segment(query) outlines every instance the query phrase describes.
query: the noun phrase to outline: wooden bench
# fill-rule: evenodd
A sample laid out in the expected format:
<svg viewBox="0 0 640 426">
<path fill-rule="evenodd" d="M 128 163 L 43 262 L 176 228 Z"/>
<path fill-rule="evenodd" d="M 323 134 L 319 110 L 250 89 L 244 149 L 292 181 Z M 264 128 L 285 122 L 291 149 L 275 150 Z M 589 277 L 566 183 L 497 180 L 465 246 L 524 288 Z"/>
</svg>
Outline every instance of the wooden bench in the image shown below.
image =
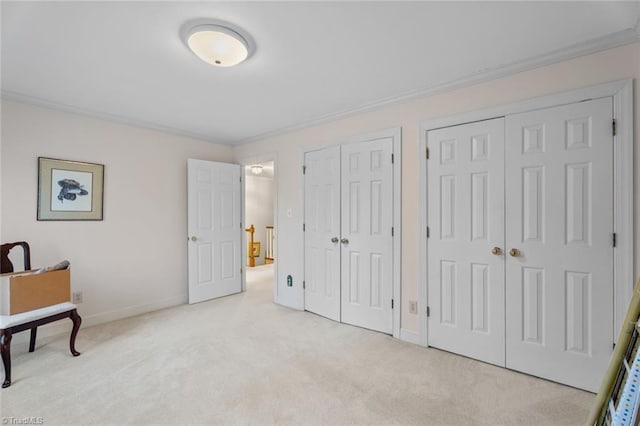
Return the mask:
<svg viewBox="0 0 640 426">
<path fill-rule="evenodd" d="M 2 388 L 6 388 L 10 386 L 11 382 L 11 368 L 10 345 L 13 334 L 30 329 L 31 331 L 29 348 L 29 352 L 33 352 L 35 348 L 36 334 L 37 327 L 49 323 L 67 318 L 71 319 L 73 323 L 70 339 L 70 351 L 73 356 L 77 356 L 81 354 L 75 349 L 75 340 L 81 324 L 81 318 L 77 312 L 76 305 L 66 302 L 13 315 L 0 315 L 0 352 L 5 372 L 5 379 L 2 384 Z"/>
</svg>

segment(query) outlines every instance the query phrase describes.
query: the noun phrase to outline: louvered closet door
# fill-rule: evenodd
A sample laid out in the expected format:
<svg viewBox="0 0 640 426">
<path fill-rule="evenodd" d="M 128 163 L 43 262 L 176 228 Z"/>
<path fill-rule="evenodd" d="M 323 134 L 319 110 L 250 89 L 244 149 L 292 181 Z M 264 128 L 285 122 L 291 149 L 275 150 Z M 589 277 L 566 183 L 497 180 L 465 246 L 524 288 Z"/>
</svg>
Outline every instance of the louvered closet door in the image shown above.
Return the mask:
<svg viewBox="0 0 640 426">
<path fill-rule="evenodd" d="M 305 153 L 305 208 L 304 212 L 305 234 L 305 309 L 336 321 L 340 321 L 340 200 L 340 147 L 332 147 L 316 151 Z"/>
<path fill-rule="evenodd" d="M 429 131 L 428 138 L 430 157 L 428 164 L 428 224 L 431 232 L 428 241 L 428 292 L 430 311 L 428 326 L 429 345 L 502 366 L 505 362 L 504 271 L 504 204 L 504 118 Z M 499 250 L 492 254 L 494 246 Z"/>
<path fill-rule="evenodd" d="M 359 326 L 390 334 L 393 332 L 392 300 L 393 296 L 393 166 L 392 162 L 393 142 L 391 138 L 342 145 L 341 175 L 342 199 L 341 219 L 342 227 L 342 252 L 341 256 L 342 276 L 342 322 Z"/>
<path fill-rule="evenodd" d="M 507 138 L 506 147 L 506 221 L 507 250 L 516 249 L 521 253 L 507 254 L 506 293 L 506 351 L 507 367 L 592 391 L 597 389 L 612 352 L 613 332 L 613 202 L 612 195 L 613 139 L 611 134 L 612 99 L 606 98 L 506 117 Z"/>
</svg>

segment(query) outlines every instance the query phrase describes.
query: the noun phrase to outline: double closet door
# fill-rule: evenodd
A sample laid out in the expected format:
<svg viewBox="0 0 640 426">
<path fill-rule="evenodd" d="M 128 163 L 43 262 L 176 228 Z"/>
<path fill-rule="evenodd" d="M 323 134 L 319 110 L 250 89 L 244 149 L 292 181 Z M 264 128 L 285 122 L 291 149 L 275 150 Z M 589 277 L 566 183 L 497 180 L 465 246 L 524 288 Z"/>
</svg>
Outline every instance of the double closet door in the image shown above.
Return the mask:
<svg viewBox="0 0 640 426">
<path fill-rule="evenodd" d="M 611 98 L 599 99 L 430 131 L 427 138 L 430 157 L 428 164 L 428 296 L 430 311 L 428 322 L 429 345 L 591 391 L 597 390 L 612 351 L 613 335 L 613 139 L 611 128 L 613 109 Z"/>
<path fill-rule="evenodd" d="M 391 334 L 393 330 L 393 166 L 392 162 L 393 144 L 392 137 L 336 146 L 305 153 L 304 204 L 305 309 L 331 319 Z"/>
</svg>

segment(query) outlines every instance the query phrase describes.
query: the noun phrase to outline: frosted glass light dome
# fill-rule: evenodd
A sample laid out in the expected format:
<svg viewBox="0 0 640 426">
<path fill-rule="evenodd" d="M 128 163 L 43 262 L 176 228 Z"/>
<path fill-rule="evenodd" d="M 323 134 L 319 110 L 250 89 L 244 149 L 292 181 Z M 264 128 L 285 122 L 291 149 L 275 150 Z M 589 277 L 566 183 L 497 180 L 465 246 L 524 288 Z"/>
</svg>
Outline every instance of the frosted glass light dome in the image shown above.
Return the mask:
<svg viewBox="0 0 640 426">
<path fill-rule="evenodd" d="M 237 32 L 222 25 L 210 24 L 194 26 L 188 33 L 186 41 L 189 48 L 202 60 L 214 66 L 223 67 L 230 67 L 238 64 L 245 60 L 249 54 L 249 46 L 245 38 Z"/>
</svg>

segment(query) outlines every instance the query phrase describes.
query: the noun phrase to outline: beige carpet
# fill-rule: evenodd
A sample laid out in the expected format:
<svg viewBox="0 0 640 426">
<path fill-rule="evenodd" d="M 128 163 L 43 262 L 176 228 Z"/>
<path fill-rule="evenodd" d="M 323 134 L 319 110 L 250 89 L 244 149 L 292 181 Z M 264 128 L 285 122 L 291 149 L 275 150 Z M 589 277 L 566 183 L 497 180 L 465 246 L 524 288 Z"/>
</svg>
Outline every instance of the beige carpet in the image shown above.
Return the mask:
<svg viewBox="0 0 640 426">
<path fill-rule="evenodd" d="M 66 336 L 40 340 L 35 353 L 27 354 L 26 348 L 16 348 L 13 360 L 14 384 L 0 393 L 3 418 L 41 417 L 45 425 L 64 424 L 368 424 L 464 425 L 471 424 L 535 425 L 582 424 L 595 397 L 588 393 L 433 349 L 427 349 L 396 340 L 386 335 L 334 322 L 309 313 L 295 311 L 273 304 L 269 266 L 253 271 L 246 293 L 194 305 L 187 305 L 81 330 L 76 344 L 82 355 L 76 359 L 69 355 Z"/>
</svg>

